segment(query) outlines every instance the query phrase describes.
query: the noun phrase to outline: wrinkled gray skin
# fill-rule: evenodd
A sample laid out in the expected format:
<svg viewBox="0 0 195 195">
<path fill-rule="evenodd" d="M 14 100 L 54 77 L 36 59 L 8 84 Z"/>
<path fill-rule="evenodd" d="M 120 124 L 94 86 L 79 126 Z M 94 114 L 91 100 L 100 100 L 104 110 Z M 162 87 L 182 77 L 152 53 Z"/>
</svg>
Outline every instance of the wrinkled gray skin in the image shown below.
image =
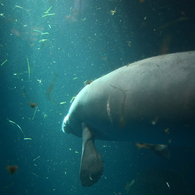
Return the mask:
<svg viewBox="0 0 195 195">
<path fill-rule="evenodd" d="M 83 88 L 77 96 L 71 106 L 67 116 L 64 119 L 62 126 L 64 131 L 83 138 L 80 174 L 81 182 L 83 186 L 90 186 L 97 182 L 103 171 L 103 167 L 101 158 L 94 145 L 94 139 L 118 141 L 128 141 L 138 143 L 150 143 L 147 147 L 158 153 L 162 148 L 166 148 L 166 144 L 183 145 L 195 145 L 194 139 L 195 135 L 195 51 L 190 52 L 186 52 L 164 55 L 146 59 L 127 65 L 99 78 Z"/>
</svg>

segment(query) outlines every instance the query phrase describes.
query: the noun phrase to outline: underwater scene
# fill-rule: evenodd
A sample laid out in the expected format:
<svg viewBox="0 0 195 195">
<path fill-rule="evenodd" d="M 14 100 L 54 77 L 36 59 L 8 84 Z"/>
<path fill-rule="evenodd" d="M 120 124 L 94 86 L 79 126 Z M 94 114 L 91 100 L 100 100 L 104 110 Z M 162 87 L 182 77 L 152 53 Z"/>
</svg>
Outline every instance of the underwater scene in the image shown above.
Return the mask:
<svg viewBox="0 0 195 195">
<path fill-rule="evenodd" d="M 0 124 L 0 195 L 78 195 L 195 195 L 195 62 L 195 1 L 191 0 L 17 0 L 0 0 Z"/>
</svg>

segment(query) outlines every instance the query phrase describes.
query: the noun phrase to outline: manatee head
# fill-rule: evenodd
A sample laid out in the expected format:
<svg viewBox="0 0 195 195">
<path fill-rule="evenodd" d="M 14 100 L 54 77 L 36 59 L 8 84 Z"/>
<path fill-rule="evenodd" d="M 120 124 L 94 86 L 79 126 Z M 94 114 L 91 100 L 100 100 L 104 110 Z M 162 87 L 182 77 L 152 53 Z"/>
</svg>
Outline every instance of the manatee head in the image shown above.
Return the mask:
<svg viewBox="0 0 195 195">
<path fill-rule="evenodd" d="M 62 131 L 65 133 L 71 133 L 71 128 L 69 124 L 69 115 L 67 114 L 62 123 Z"/>
</svg>

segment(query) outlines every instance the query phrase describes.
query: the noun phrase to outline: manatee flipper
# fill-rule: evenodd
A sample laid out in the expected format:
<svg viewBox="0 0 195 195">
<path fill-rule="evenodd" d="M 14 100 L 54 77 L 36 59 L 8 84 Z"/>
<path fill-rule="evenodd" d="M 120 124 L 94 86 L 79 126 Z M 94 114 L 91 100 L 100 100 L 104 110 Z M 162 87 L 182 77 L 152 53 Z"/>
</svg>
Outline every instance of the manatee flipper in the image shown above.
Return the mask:
<svg viewBox="0 0 195 195">
<path fill-rule="evenodd" d="M 100 155 L 96 149 L 94 143 L 94 135 L 90 131 L 88 127 L 87 128 L 83 122 L 82 127 L 82 131 L 83 129 L 82 136 L 82 153 L 80 169 L 80 179 L 83 187 L 84 186 L 90 186 L 97 182 L 101 176 L 103 171 L 103 163 Z"/>
<path fill-rule="evenodd" d="M 160 156 L 166 158 L 170 158 L 170 153 L 167 145 L 161 144 L 156 144 L 140 143 L 136 143 L 136 145 L 140 148 L 146 148 L 151 150 Z"/>
<path fill-rule="evenodd" d="M 149 144 L 149 149 L 151 150 L 160 156 L 166 158 L 170 158 L 170 153 L 167 145 L 161 144 Z"/>
</svg>

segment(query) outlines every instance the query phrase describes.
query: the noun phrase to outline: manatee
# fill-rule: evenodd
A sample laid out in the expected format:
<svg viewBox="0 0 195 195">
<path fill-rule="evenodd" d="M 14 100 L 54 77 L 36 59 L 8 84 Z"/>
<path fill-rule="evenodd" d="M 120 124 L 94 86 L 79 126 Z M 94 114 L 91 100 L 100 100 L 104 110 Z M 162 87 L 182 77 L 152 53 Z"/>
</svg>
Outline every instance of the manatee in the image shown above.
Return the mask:
<svg viewBox="0 0 195 195">
<path fill-rule="evenodd" d="M 82 186 L 90 186 L 96 183 L 103 173 L 103 163 L 101 157 L 94 144 L 95 139 L 103 140 L 135 142 L 140 147 L 145 147 L 150 149 L 164 157 L 169 157 L 168 144 L 181 145 L 195 145 L 195 58 L 195 51 L 191 51 L 157 56 L 146 59 L 126 65 L 95 80 L 83 88 L 76 97 L 62 123 L 62 130 L 67 133 L 70 133 L 82 138 L 82 152 L 80 168 L 80 178 Z"/>
</svg>

